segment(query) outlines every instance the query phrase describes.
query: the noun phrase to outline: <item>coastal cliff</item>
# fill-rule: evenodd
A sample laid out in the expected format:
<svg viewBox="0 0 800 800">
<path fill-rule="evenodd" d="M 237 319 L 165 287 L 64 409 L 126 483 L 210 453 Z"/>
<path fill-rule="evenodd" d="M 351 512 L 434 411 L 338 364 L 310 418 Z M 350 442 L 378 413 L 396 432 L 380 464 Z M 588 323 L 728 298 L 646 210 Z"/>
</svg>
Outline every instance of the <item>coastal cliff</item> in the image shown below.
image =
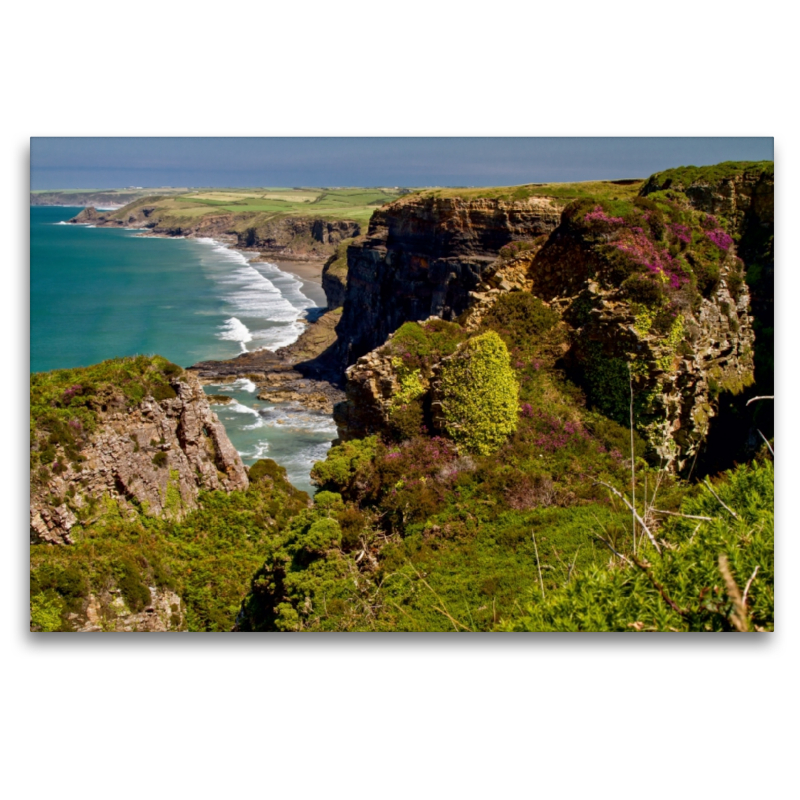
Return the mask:
<svg viewBox="0 0 800 800">
<path fill-rule="evenodd" d="M 342 320 L 337 328 L 339 364 L 347 368 L 348 402 L 335 410 L 342 439 L 359 438 L 387 428 L 389 411 L 404 379 L 392 345 L 381 344 L 404 322 L 432 317 L 459 321 L 468 330 L 476 331 L 498 297 L 509 291 L 531 292 L 560 314 L 569 332 L 561 364 L 586 393 L 589 404 L 622 424 L 628 420 L 631 390 L 635 396 L 636 422 L 654 457 L 680 471 L 687 468 L 710 437 L 710 420 L 720 412 L 720 397 L 739 395 L 754 382 L 754 354 L 756 347 L 748 282 L 757 274 L 755 295 L 768 296 L 766 269 L 754 270 L 753 252 L 771 251 L 773 223 L 773 173 L 762 165 L 733 165 L 694 171 L 682 183 L 668 173 L 650 178 L 637 195 L 623 198 L 599 194 L 574 200 L 559 213 L 560 202 L 539 197 L 526 214 L 495 200 L 409 197 L 376 211 L 367 236 L 348 248 L 347 290 Z"/>
<path fill-rule="evenodd" d="M 533 197 L 520 201 L 485 199 L 466 200 L 445 197 L 413 195 L 378 209 L 372 216 L 366 236 L 348 248 L 346 283 L 342 321 L 337 328 L 337 357 L 342 369 L 380 345 L 406 321 L 426 319 L 432 315 L 452 321 L 469 307 L 471 294 L 480 284 L 482 275 L 496 259 L 501 248 L 513 241 L 532 240 L 555 229 L 564 203 L 550 197 Z"/>
<path fill-rule="evenodd" d="M 196 377 L 163 359 L 139 357 L 104 363 L 94 368 L 68 370 L 32 375 L 32 398 L 30 534 L 32 543 L 71 544 L 73 526 L 88 524 L 109 502 L 146 515 L 179 519 L 196 506 L 200 490 L 246 490 L 249 481 L 243 463 L 211 408 Z"/>
<path fill-rule="evenodd" d="M 182 216 L 159 206 L 160 197 L 144 197 L 116 211 L 100 213 L 93 207 L 86 208 L 69 222 L 75 224 L 92 224 L 99 227 L 139 228 L 154 235 L 208 237 L 221 239 L 241 249 L 259 250 L 265 258 L 302 261 L 321 261 L 333 254 L 338 242 L 359 235 L 360 227 L 357 222 L 343 219 L 327 219 L 319 217 L 283 215 L 264 220 L 252 212 L 232 212 Z"/>
</svg>

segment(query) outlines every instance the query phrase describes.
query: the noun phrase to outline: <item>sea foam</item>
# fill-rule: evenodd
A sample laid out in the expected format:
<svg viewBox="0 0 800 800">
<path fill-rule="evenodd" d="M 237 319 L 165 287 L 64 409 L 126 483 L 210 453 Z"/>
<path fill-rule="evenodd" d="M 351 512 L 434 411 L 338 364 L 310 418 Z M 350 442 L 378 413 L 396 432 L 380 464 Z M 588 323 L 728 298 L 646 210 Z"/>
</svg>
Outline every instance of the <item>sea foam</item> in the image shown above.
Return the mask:
<svg viewBox="0 0 800 800">
<path fill-rule="evenodd" d="M 219 339 L 239 342 L 242 352 L 247 352 L 246 343 L 252 341 L 252 335 L 248 328 L 236 316 L 228 319 L 220 326 L 221 330 L 217 335 Z"/>
<path fill-rule="evenodd" d="M 302 320 L 309 308 L 315 308 L 315 303 L 303 294 L 301 281 L 269 262 L 250 262 L 258 254 L 237 252 L 211 238 L 200 237 L 195 240 L 207 248 L 208 257 L 200 256 L 203 267 L 218 287 L 229 316 L 217 336 L 221 339 L 239 342 L 242 351 L 266 349 L 275 350 L 295 342 L 304 330 Z"/>
</svg>

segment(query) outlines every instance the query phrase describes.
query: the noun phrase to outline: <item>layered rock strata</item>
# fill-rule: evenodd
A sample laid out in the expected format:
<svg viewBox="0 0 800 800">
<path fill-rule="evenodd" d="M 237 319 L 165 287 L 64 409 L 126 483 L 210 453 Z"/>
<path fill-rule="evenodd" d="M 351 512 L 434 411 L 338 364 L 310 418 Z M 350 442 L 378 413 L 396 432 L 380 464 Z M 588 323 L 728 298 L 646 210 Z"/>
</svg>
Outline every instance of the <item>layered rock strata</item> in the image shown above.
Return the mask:
<svg viewBox="0 0 800 800">
<path fill-rule="evenodd" d="M 229 491 L 248 488 L 248 479 L 244 465 L 210 406 L 198 379 L 189 372 L 169 382 L 177 396 L 157 402 L 152 396 L 146 397 L 133 409 L 127 410 L 123 399 L 118 403 L 109 402 L 106 412 L 99 412 L 98 427 L 80 450 L 80 460 L 71 461 L 59 446 L 55 460 L 65 468 L 50 475 L 45 485 L 32 488 L 30 507 L 30 535 L 32 543 L 71 544 L 71 529 L 77 524 L 91 522 L 94 508 L 98 510 L 110 499 L 123 507 L 133 505 L 149 515 L 178 519 L 197 506 L 198 491 L 219 489 Z"/>
<path fill-rule="evenodd" d="M 342 370 L 379 345 L 404 322 L 427 319 L 431 315 L 453 321 L 468 308 L 484 274 L 496 260 L 500 248 L 513 241 L 531 240 L 556 228 L 563 203 L 547 197 L 534 197 L 516 202 L 485 199 L 468 200 L 414 195 L 380 208 L 372 215 L 367 235 L 347 249 L 347 281 L 342 320 L 338 327 L 337 360 Z"/>
<path fill-rule="evenodd" d="M 259 222 L 254 214 L 235 214 L 231 213 L 209 214 L 177 220 L 162 216 L 153 198 L 146 198 L 118 211 L 102 213 L 93 207 L 87 208 L 68 222 L 75 224 L 93 224 L 99 227 L 139 228 L 155 235 L 209 237 L 227 242 L 241 249 L 258 250 L 264 258 L 301 261 L 321 261 L 333 254 L 339 241 L 359 235 L 360 229 L 358 223 L 348 220 L 329 220 L 311 217 L 281 217 Z M 254 224 L 247 224 L 252 217 Z"/>
</svg>

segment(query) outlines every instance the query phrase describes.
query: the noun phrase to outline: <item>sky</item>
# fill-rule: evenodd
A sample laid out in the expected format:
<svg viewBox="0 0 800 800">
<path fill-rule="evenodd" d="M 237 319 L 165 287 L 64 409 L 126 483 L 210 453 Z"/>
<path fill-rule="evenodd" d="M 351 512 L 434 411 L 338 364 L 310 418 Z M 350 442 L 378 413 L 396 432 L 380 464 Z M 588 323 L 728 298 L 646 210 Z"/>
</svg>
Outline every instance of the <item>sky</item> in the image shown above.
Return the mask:
<svg viewBox="0 0 800 800">
<path fill-rule="evenodd" d="M 773 160 L 772 137 L 600 138 L 479 138 L 410 138 L 310 138 L 162 138 L 36 137 L 31 139 L 31 190 L 124 188 L 130 186 L 152 187 L 345 186 L 488 186 L 528 183 L 633 178 L 644 178 L 659 170 L 684 165 L 702 166 L 728 160 Z"/>
</svg>

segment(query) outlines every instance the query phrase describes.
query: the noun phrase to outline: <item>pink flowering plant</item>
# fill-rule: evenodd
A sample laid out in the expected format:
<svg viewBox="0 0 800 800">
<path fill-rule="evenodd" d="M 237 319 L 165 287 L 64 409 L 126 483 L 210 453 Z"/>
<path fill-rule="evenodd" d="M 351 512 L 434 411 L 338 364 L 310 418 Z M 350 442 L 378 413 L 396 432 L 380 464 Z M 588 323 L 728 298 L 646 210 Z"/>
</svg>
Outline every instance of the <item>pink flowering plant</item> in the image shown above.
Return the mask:
<svg viewBox="0 0 800 800">
<path fill-rule="evenodd" d="M 625 221 L 623 217 L 619 217 L 609 216 L 600 205 L 596 205 L 593 210 L 587 213 L 583 218 L 585 222 L 598 222 L 610 225 L 619 225 L 624 224 Z"/>
<path fill-rule="evenodd" d="M 649 238 L 639 226 L 622 231 L 620 238 L 612 245 L 619 251 L 628 255 L 634 263 L 646 269 L 651 275 L 655 276 L 672 289 L 679 289 L 688 282 L 689 278 L 681 262 L 670 254 L 667 249 L 658 245 Z"/>
<path fill-rule="evenodd" d="M 715 228 L 712 230 L 705 232 L 705 236 L 717 247 L 724 252 L 727 252 L 730 248 L 733 242 L 732 237 L 726 233 L 722 228 Z"/>
<path fill-rule="evenodd" d="M 716 216 L 694 211 L 666 196 L 635 197 L 632 201 L 583 201 L 566 217 L 578 224 L 585 245 L 594 246 L 601 257 L 596 274 L 603 277 L 609 287 L 621 286 L 626 296 L 633 301 L 650 307 L 667 306 L 686 308 L 694 303 L 699 295 L 707 297 L 719 283 L 721 265 L 733 248 L 734 240 Z"/>
<path fill-rule="evenodd" d="M 678 223 L 674 223 L 668 226 L 670 231 L 677 240 L 685 244 L 691 244 L 692 239 L 690 228 L 686 225 Z"/>
</svg>

